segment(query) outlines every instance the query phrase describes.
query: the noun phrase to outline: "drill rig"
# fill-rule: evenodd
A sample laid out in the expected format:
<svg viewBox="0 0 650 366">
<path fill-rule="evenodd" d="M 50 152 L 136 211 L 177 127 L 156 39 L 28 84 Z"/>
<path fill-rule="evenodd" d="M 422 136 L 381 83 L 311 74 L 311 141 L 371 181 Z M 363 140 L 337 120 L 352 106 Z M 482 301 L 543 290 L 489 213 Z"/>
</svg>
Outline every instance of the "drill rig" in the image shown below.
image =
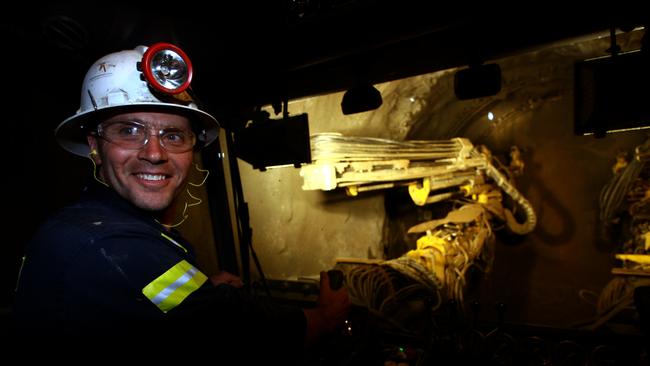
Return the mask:
<svg viewBox="0 0 650 366">
<path fill-rule="evenodd" d="M 493 223 L 499 221 L 515 234 L 524 235 L 532 231 L 536 224 L 536 215 L 531 205 L 512 183 L 513 172 L 520 173 L 523 167 L 518 148 L 512 148 L 510 167 L 503 166 L 484 146 L 475 147 L 467 138 L 455 138 L 448 140 L 418 140 L 402 141 L 365 137 L 350 137 L 334 133 L 324 133 L 311 135 L 312 163 L 302 166 L 300 174 L 303 178 L 303 190 L 324 190 L 345 189 L 348 196 L 354 197 L 364 192 L 406 186 L 414 205 L 422 206 L 451 200 L 455 203 L 445 217 L 421 223 L 410 228 L 408 232 L 420 235 L 416 248 L 395 259 L 383 260 L 359 260 L 356 266 L 344 271 L 346 282 L 352 301 L 386 317 L 391 317 L 399 306 L 415 294 L 427 293 L 430 299 L 428 306 L 434 311 L 441 303 L 443 298 L 456 300 L 462 306 L 466 272 L 473 266 L 486 272 L 491 265 L 493 254 Z M 336 263 L 355 263 L 350 259 L 339 259 Z M 510 208 L 506 207 L 503 192 L 509 197 Z M 409 278 L 408 284 L 404 285 L 403 278 Z"/>
</svg>

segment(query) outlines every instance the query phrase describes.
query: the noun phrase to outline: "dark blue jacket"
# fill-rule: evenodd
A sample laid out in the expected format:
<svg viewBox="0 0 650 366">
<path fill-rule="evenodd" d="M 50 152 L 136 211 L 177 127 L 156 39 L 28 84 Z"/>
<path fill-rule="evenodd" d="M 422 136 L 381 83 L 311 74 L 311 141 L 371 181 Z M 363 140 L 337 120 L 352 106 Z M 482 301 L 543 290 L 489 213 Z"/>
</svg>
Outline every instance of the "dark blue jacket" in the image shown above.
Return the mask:
<svg viewBox="0 0 650 366">
<path fill-rule="evenodd" d="M 197 289 L 182 299 L 178 305 L 163 311 L 142 290 L 182 261 L 188 266 L 199 269 L 191 247 L 178 233 L 167 231 L 148 214 L 132 205 L 113 191 L 95 183 L 87 188 L 78 202 L 62 209 L 44 223 L 28 245 L 17 288 L 13 311 L 17 331 L 24 336 L 71 337 L 106 336 L 122 338 L 159 337 L 170 339 L 196 334 L 217 334 L 228 339 L 229 345 L 234 347 L 244 341 L 250 346 L 262 342 L 270 349 L 281 343 L 298 347 L 302 345 L 306 324 L 301 308 L 287 307 L 254 299 L 243 291 L 226 285 L 214 286 L 207 280 Z"/>
</svg>

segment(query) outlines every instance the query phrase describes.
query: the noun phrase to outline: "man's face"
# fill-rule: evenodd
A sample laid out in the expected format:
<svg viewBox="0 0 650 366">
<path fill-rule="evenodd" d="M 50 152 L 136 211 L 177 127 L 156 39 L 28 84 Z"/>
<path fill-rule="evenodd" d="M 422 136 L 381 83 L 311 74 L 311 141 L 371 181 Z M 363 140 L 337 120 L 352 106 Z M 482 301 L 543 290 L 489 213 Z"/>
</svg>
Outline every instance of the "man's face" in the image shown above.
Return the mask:
<svg viewBox="0 0 650 366">
<path fill-rule="evenodd" d="M 167 209 L 175 198 L 182 192 L 193 160 L 193 149 L 180 153 L 171 153 L 161 146 L 159 135 L 152 133 L 146 145 L 139 149 L 127 149 L 117 144 L 95 136 L 89 136 L 88 140 L 91 150 L 96 149 L 99 154 L 91 156 L 99 168 L 99 177 L 120 195 L 141 209 L 152 211 L 161 211 Z M 109 124 L 119 121 L 133 121 L 149 127 L 149 131 L 157 132 L 161 129 L 176 128 L 191 130 L 190 122 L 186 117 L 167 113 L 136 112 L 122 114 L 110 117 L 102 124 Z"/>
</svg>

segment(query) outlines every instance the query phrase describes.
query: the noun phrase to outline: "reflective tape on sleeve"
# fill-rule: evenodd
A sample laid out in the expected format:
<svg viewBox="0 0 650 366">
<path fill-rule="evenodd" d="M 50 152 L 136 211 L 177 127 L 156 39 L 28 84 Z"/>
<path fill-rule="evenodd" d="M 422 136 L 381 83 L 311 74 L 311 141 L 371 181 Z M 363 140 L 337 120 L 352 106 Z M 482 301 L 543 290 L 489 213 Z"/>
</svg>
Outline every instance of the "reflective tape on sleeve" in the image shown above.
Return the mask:
<svg viewBox="0 0 650 366">
<path fill-rule="evenodd" d="M 143 294 L 161 310 L 165 313 L 177 306 L 188 296 L 200 287 L 208 278 L 195 267 L 186 261 L 182 260 L 146 286 L 142 290 Z"/>
</svg>

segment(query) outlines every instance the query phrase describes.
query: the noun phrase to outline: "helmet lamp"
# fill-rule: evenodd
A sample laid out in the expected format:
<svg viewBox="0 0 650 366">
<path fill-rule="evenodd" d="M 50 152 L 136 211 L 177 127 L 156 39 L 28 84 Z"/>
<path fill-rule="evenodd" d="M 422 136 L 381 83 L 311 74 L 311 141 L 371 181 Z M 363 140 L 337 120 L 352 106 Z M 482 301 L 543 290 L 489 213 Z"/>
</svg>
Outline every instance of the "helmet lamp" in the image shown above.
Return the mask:
<svg viewBox="0 0 650 366">
<path fill-rule="evenodd" d="M 160 92 L 173 95 L 182 93 L 188 88 L 192 80 L 192 66 L 188 56 L 177 46 L 167 43 L 158 43 L 149 47 L 144 54 L 140 66 L 147 82 L 155 89 Z"/>
</svg>

